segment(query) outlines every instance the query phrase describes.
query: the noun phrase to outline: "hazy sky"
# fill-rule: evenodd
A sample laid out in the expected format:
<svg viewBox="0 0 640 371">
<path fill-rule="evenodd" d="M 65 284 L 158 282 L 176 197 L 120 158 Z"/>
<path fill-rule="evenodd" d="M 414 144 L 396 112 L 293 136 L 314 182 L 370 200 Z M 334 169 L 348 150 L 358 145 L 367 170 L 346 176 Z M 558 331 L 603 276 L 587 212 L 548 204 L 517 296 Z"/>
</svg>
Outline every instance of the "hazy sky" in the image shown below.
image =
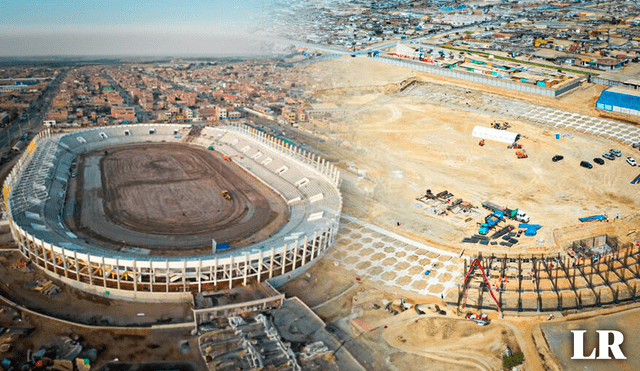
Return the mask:
<svg viewBox="0 0 640 371">
<path fill-rule="evenodd" d="M 183 54 L 206 55 L 250 54 L 257 47 L 250 41 L 253 34 L 263 29 L 266 11 L 271 0 L 212 0 L 208 1 L 120 0 L 86 0 L 82 1 L 60 0 L 0 1 L 0 56 L 67 55 L 178 55 Z"/>
</svg>

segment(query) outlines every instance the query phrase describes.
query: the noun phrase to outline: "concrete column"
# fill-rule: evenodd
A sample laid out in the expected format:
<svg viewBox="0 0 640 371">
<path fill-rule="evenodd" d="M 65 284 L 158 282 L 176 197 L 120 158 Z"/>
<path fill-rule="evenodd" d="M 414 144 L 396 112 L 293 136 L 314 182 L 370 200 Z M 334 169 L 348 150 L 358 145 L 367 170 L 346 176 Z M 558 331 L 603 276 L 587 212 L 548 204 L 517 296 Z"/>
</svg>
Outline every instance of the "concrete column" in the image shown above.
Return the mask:
<svg viewBox="0 0 640 371">
<path fill-rule="evenodd" d="M 121 274 L 120 269 L 119 258 L 116 258 L 116 263 L 117 267 L 116 271 L 117 281 L 117 289 L 121 290 Z"/>
<path fill-rule="evenodd" d="M 244 256 L 244 270 L 243 285 L 246 286 L 247 284 L 248 265 L 249 263 L 248 253 L 245 253 Z"/>
<path fill-rule="evenodd" d="M 103 283 L 103 287 L 107 288 L 107 277 L 106 270 L 105 259 L 103 255 L 102 258 L 102 271 Z"/>
<path fill-rule="evenodd" d="M 314 230 L 314 242 L 312 246 L 312 249 L 311 256 L 310 260 L 313 260 L 315 258 L 317 250 L 321 251 L 322 250 L 323 236 L 323 232 L 321 231 L 319 236 L 317 236 L 317 234 Z M 318 239 L 315 237 L 319 237 L 319 241 L 315 241 Z M 316 247 L 317 244 L 317 249 Z"/>
<path fill-rule="evenodd" d="M 294 253 L 293 258 L 293 263 L 292 265 L 294 269 L 295 269 L 297 261 L 299 244 L 299 240 L 297 239 L 296 239 L 293 252 Z"/>
<path fill-rule="evenodd" d="M 77 255 L 77 253 L 78 252 L 74 251 L 74 258 L 76 273 L 76 280 L 79 282 L 81 282 L 81 280 L 79 266 Z"/>
<path fill-rule="evenodd" d="M 38 247 L 41 249 L 42 255 L 43 265 L 44 269 L 47 269 L 47 263 L 46 252 L 43 245 L 36 245 L 36 243 L 34 242 L 32 242 L 36 249 L 37 251 Z"/>
<path fill-rule="evenodd" d="M 232 254 L 230 258 L 229 271 L 229 289 L 233 288 L 232 287 L 233 266 L 234 262 L 234 257 Z"/>
<path fill-rule="evenodd" d="M 62 250 L 63 262 L 65 274 L 65 278 L 68 278 L 68 272 L 67 261 L 65 253 L 65 249 L 63 248 Z"/>
<path fill-rule="evenodd" d="M 182 273 L 183 293 L 184 292 L 186 292 L 186 260 L 183 260 Z"/>
<path fill-rule="evenodd" d="M 302 261 L 302 265 L 303 267 L 306 263 L 307 254 L 308 238 L 309 237 L 305 236 L 304 241 L 303 248 Z"/>
<path fill-rule="evenodd" d="M 166 262 L 165 268 L 166 268 L 165 272 L 166 278 L 165 277 L 166 285 L 166 292 L 168 293 L 170 290 L 170 275 L 169 262 L 167 259 Z"/>
<path fill-rule="evenodd" d="M 133 278 L 134 292 L 136 292 L 138 291 L 137 284 L 137 280 L 138 274 L 137 270 L 136 261 L 134 258 L 132 262 L 133 266 L 132 268 L 133 270 Z"/>
<path fill-rule="evenodd" d="M 269 267 L 269 278 L 270 280 L 273 276 L 273 267 L 275 259 L 275 250 L 272 246 L 271 251 L 271 255 Z"/>
<path fill-rule="evenodd" d="M 215 264 L 212 270 L 213 274 L 214 286 L 217 286 L 217 277 L 218 263 L 218 259 L 216 256 L 215 260 L 214 264 Z"/>
<path fill-rule="evenodd" d="M 264 251 L 260 250 L 259 255 L 258 267 L 257 282 L 261 282 L 261 277 L 263 261 L 263 252 Z"/>
<path fill-rule="evenodd" d="M 285 273 L 286 265 L 286 257 L 288 253 L 288 246 L 286 243 L 284 246 L 284 251 L 282 255 L 281 262 L 281 274 L 283 274 Z"/>
<path fill-rule="evenodd" d="M 90 254 L 87 254 L 87 261 L 86 261 L 88 269 L 89 275 L 89 281 L 90 285 L 93 285 L 93 275 L 91 263 L 91 258 Z"/>
<path fill-rule="evenodd" d="M 155 282 L 155 269 L 153 266 L 153 261 L 150 261 L 150 273 L 149 277 L 150 287 L 150 292 L 153 292 L 153 286 Z"/>
<path fill-rule="evenodd" d="M 199 293 L 202 292 L 202 281 L 201 277 L 202 273 L 202 259 L 200 258 L 198 262 L 199 262 L 198 267 L 196 274 L 197 274 L 198 290 Z"/>
</svg>

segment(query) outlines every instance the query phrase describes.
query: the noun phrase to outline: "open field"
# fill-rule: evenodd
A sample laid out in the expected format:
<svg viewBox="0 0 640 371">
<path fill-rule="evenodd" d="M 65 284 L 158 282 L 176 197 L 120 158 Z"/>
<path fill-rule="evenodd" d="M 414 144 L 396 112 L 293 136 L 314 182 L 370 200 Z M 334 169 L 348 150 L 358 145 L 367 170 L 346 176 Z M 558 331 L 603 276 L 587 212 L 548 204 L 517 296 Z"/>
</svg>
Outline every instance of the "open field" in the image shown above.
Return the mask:
<svg viewBox="0 0 640 371">
<path fill-rule="evenodd" d="M 345 195 L 346 212 L 382 225 L 393 226 L 398 221 L 403 223 L 397 230 L 410 236 L 428 240 L 438 245 L 458 248 L 467 247 L 460 240 L 476 231 L 480 217 L 468 221 L 456 216 L 435 216 L 427 213 L 427 206 L 414 200 L 428 188 L 436 193 L 445 190 L 477 206 L 486 200 L 526 211 L 531 217 L 531 222 L 544 226 L 535 237 L 522 238 L 514 251 L 522 252 L 555 246 L 553 230 L 578 224 L 578 217 L 606 213 L 611 217 L 630 215 L 640 211 L 636 188 L 628 183 L 639 173 L 621 159 L 588 169 L 579 167 L 580 160 L 590 161 L 612 148 L 620 148 L 625 156 L 635 155 L 631 149 L 604 137 L 588 135 L 565 128 L 550 128 L 526 119 L 492 106 L 491 92 L 465 89 L 445 83 L 423 82 L 418 91 L 399 91 L 402 80 L 412 77 L 424 79 L 408 69 L 392 68 L 368 59 L 342 58 L 322 64 L 326 79 L 320 82 L 327 89 L 319 90 L 317 97 L 323 101 L 337 103 L 346 110 L 344 116 L 324 123 L 316 120 L 313 129 L 319 134 L 337 144 L 347 169 Z M 470 135 L 475 125 L 489 127 L 494 120 L 510 122 L 512 131 L 522 135 L 520 142 L 530 157 L 519 160 L 506 144 L 490 141 L 483 147 L 478 146 L 479 139 Z M 570 97 L 562 97 L 553 107 L 570 106 Z M 444 97 L 451 96 L 449 101 L 434 101 L 429 96 L 436 92 Z M 563 161 L 553 163 L 550 158 L 557 154 L 565 155 Z M 590 111 L 577 105 L 579 113 Z M 561 140 L 554 138 L 557 133 L 561 134 Z M 539 98 L 545 106 L 547 98 Z M 584 95 L 587 91 L 575 92 Z"/>
<path fill-rule="evenodd" d="M 120 248 L 122 244 L 161 252 L 165 254 L 205 251 L 210 251 L 212 237 L 219 243 L 228 242 L 234 247 L 244 246 L 275 233 L 288 220 L 288 207 L 281 197 L 232 163 L 223 160 L 220 154 L 185 145 L 171 144 L 146 144 L 121 146 L 109 149 L 104 156 L 102 150 L 81 155 L 78 166 L 79 182 L 75 196 L 77 201 L 74 224 L 84 233 L 105 242 L 111 242 L 112 248 Z M 231 194 L 231 200 L 226 200 L 221 193 L 225 189 Z"/>
</svg>

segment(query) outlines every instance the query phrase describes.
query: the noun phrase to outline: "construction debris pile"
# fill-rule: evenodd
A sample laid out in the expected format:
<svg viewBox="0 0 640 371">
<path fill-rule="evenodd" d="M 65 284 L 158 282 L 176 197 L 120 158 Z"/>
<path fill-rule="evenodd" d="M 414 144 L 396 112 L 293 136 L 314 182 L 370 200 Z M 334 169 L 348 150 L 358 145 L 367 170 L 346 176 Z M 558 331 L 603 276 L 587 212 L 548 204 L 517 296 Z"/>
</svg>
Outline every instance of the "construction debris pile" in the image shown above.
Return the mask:
<svg viewBox="0 0 640 371">
<path fill-rule="evenodd" d="M 91 370 L 91 365 L 97 358 L 97 349 L 84 349 L 79 338 L 75 336 L 73 337 L 60 337 L 48 347 L 43 347 L 36 351 L 29 349 L 25 357 L 20 359 L 14 357 L 2 359 L 1 364 L 3 370 L 31 370 L 72 371 L 87 371 Z M 19 329 L 3 329 L 3 333 L 0 337 L 0 352 L 5 353 L 10 350 L 12 342 L 19 337 L 27 336 L 30 334 L 14 330 L 21 330 Z"/>
<path fill-rule="evenodd" d="M 449 213 L 456 214 L 458 218 L 464 218 L 464 220 L 460 223 L 463 224 L 481 215 L 478 209 L 470 203 L 459 198 L 454 200 L 454 195 L 446 190 L 436 194 L 433 194 L 431 190 L 427 189 L 424 195 L 419 196 L 415 199 L 429 206 L 427 210 L 428 213 L 436 215 L 448 215 Z"/>
<path fill-rule="evenodd" d="M 47 280 L 42 278 L 28 284 L 27 283 L 27 287 L 46 295 L 55 295 L 61 292 L 61 288 L 55 284 L 51 280 Z"/>
<path fill-rule="evenodd" d="M 212 322 L 213 329 L 200 338 L 200 348 L 207 364 L 211 370 L 243 370 L 266 369 L 272 370 L 295 371 L 303 369 L 300 364 L 310 362 L 319 357 L 325 357 L 331 353 L 326 345 L 321 342 L 315 342 L 304 346 L 298 354 L 300 362 L 298 361 L 290 343 L 283 342 L 276 328 L 268 317 L 261 313 L 251 317 L 228 317 L 228 324 L 222 319 Z"/>
</svg>

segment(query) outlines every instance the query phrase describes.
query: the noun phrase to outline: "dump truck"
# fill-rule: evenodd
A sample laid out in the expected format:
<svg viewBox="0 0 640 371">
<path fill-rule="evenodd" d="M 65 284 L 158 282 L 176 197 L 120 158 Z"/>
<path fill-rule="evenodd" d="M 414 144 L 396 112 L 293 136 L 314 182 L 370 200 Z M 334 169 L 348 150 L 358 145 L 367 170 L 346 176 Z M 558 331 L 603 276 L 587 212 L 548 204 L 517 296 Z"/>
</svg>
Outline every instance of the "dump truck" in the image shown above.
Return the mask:
<svg viewBox="0 0 640 371">
<path fill-rule="evenodd" d="M 227 200 L 231 200 L 231 195 L 229 191 L 227 190 L 223 190 L 221 193 L 223 197 Z"/>
</svg>

